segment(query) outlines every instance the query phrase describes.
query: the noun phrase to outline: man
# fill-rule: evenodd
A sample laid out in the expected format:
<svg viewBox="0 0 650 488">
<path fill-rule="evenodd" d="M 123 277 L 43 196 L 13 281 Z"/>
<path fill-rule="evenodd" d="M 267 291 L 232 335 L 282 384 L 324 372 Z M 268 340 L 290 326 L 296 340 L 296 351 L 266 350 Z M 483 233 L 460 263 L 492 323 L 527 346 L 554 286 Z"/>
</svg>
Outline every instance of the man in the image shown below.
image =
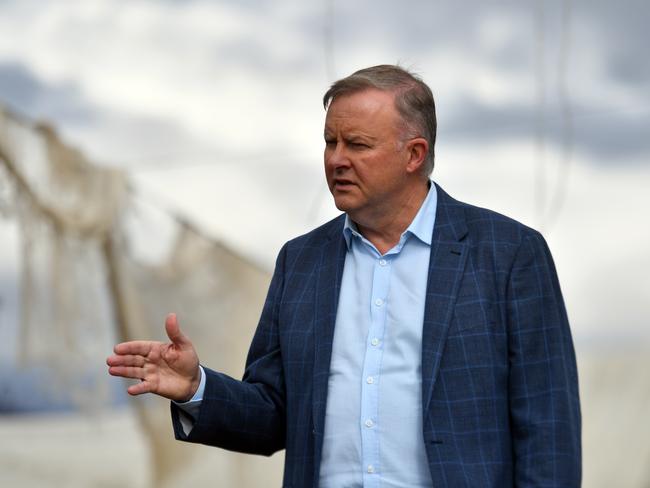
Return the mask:
<svg viewBox="0 0 650 488">
<path fill-rule="evenodd" d="M 119 344 L 108 361 L 110 374 L 143 380 L 127 389 L 133 395 L 152 392 L 172 399 L 172 415 L 177 438 L 243 452 L 267 454 L 286 448 L 284 485 L 294 487 L 388 486 L 393 487 L 579 487 L 581 474 L 580 421 L 576 365 L 569 327 L 552 258 L 540 234 L 504 216 L 456 201 L 428 179 L 433 168 L 436 121 L 432 93 L 420 79 L 395 65 L 367 68 L 334 83 L 325 96 L 325 172 L 336 206 L 346 214 L 288 243 L 281 249 L 242 382 L 200 366 L 191 342 L 180 331 L 175 315 L 167 317 L 168 344 L 141 341 Z"/>
</svg>

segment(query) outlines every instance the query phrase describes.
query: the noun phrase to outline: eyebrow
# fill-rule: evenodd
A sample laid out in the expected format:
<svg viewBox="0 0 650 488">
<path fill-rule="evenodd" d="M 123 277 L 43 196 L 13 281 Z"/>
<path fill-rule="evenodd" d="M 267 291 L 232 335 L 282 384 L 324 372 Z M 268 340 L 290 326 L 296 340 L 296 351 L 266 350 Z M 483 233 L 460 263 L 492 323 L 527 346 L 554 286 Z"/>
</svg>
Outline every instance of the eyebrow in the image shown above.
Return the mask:
<svg viewBox="0 0 650 488">
<path fill-rule="evenodd" d="M 367 134 L 362 133 L 358 133 L 353 131 L 349 134 L 344 134 L 344 139 L 352 141 L 353 140 L 366 140 L 370 142 L 376 142 L 377 138 Z M 329 131 L 326 127 L 322 135 L 326 138 L 333 136 L 333 131 Z"/>
<path fill-rule="evenodd" d="M 349 139 L 362 139 L 375 140 L 376 138 L 366 134 L 353 133 L 348 136 Z"/>
</svg>

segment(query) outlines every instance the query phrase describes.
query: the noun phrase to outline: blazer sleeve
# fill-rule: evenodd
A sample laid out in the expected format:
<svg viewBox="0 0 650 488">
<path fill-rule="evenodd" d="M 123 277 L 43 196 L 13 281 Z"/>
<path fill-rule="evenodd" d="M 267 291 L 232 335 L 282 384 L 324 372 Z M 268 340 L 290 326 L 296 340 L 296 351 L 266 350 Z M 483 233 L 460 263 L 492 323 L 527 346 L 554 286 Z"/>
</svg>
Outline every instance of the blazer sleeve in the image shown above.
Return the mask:
<svg viewBox="0 0 650 488">
<path fill-rule="evenodd" d="M 278 324 L 279 306 L 283 288 L 286 246 L 280 252 L 259 323 L 248 354 L 244 376 L 241 381 L 206 368 L 206 386 L 200 409 L 191 432 L 186 436 L 181 425 L 179 408 L 172 403 L 171 407 L 174 430 L 177 439 L 189 442 L 206 444 L 240 452 L 269 455 L 285 447 L 285 384 L 279 338 Z"/>
<path fill-rule="evenodd" d="M 509 401 L 515 469 L 515 487 L 579 487 L 581 478 L 581 421 L 576 360 L 566 312 L 554 264 L 547 244 L 539 233 L 533 232 L 524 236 L 510 272 L 507 301 L 509 336 Z"/>
</svg>

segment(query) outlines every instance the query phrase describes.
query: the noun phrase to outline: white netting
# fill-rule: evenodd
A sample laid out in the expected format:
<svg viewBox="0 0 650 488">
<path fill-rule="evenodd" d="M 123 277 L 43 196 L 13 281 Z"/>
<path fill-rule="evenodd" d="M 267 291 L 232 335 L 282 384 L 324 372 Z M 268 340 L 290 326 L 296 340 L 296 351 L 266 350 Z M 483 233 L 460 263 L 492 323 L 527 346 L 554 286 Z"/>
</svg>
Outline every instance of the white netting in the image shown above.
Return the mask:
<svg viewBox="0 0 650 488">
<path fill-rule="evenodd" d="M 111 402 L 110 382 L 104 361 L 115 340 L 164 339 L 163 322 L 168 311 L 177 311 L 184 331 L 194 340 L 201 358 L 215 368 L 239 377 L 269 279 L 268 274 L 185 222 L 135 197 L 123 172 L 91 165 L 80 153 L 62 144 L 51 128 L 33 125 L 5 112 L 0 112 L 0 216 L 17 223 L 20 239 L 20 302 L 16 368 L 40 365 L 49 373 L 35 386 L 51 397 L 60 394 L 88 413 L 99 412 Z M 171 430 L 168 402 L 154 398 L 136 400 L 135 410 L 150 448 L 153 481 L 157 485 L 174 483 L 181 466 L 199 473 L 208 453 L 209 465 L 217 466 L 227 486 L 259 485 L 259 458 L 237 456 L 218 450 L 207 450 L 174 442 Z M 273 476 L 278 480 L 282 459 L 273 461 Z M 165 252 L 147 252 L 157 246 Z"/>
<path fill-rule="evenodd" d="M 4 206 L 7 217 L 17 220 L 21 241 L 21 297 L 18 355 L 19 365 L 43 365 L 50 373 L 39 386 L 55 396 L 72 396 L 78 406 L 89 408 L 98 408 L 109 401 L 105 381 L 94 381 L 93 377 L 102 373 L 96 359 L 104 355 L 114 329 L 110 298 L 106 288 L 106 262 L 103 256 L 102 246 L 116 222 L 127 195 L 125 177 L 118 172 L 94 167 L 85 162 L 80 154 L 62 145 L 53 132 L 45 127 L 32 128 L 29 124 L 3 113 L 0 119 L 0 158 L 3 163 L 3 186 L 12 188 Z"/>
</svg>

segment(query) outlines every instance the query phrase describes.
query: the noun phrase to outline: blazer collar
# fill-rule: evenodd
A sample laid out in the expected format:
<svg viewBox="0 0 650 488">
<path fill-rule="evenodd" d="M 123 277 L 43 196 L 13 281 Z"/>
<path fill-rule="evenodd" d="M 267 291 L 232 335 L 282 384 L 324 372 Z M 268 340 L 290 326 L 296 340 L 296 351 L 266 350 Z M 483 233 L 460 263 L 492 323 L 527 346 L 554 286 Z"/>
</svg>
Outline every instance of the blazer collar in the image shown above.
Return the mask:
<svg viewBox="0 0 650 488">
<path fill-rule="evenodd" d="M 422 350 L 422 402 L 425 419 L 428 414 L 432 393 L 439 371 L 441 359 L 459 288 L 467 260 L 469 244 L 465 238 L 468 231 L 463 204 L 455 200 L 437 185 L 438 195 L 438 205 L 436 215 L 436 222 L 433 230 L 423 325 Z"/>
<path fill-rule="evenodd" d="M 330 366 L 335 322 L 337 313 L 337 308 L 346 253 L 346 246 L 342 231 L 345 217 L 340 216 L 331 227 L 321 249 L 320 260 L 317 266 L 314 311 L 314 355 L 312 385 L 312 410 L 314 445 L 314 461 L 313 486 L 317 486 L 319 473 L 322 448 Z"/>
</svg>

